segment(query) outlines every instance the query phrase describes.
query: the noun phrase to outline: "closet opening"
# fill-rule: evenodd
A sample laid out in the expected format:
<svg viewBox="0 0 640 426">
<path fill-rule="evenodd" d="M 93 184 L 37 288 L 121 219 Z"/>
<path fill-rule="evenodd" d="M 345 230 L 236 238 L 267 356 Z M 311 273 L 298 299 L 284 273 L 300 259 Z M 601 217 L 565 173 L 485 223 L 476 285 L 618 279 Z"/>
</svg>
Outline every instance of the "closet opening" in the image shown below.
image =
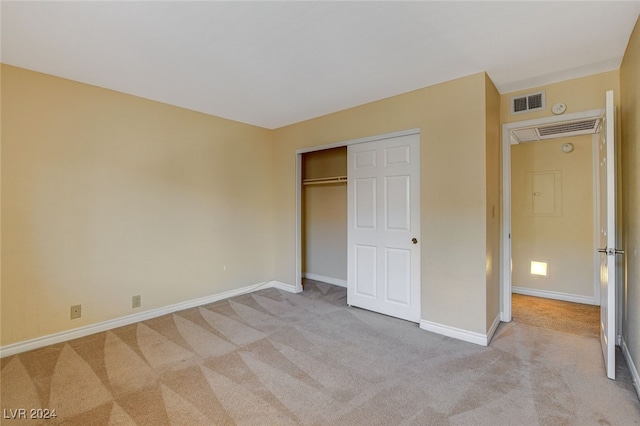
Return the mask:
<svg viewBox="0 0 640 426">
<path fill-rule="evenodd" d="M 335 285 L 347 288 L 347 145 L 300 154 L 300 163 L 301 188 L 300 192 L 301 222 L 301 283 L 303 291 L 307 280 Z"/>
</svg>

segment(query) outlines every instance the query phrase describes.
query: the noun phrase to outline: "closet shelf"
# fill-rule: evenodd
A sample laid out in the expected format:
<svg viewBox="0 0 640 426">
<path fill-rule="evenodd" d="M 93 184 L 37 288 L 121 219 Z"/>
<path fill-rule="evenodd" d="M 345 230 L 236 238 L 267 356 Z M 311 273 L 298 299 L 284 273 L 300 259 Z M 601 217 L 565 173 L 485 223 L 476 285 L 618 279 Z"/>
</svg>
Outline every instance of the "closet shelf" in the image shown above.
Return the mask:
<svg viewBox="0 0 640 426">
<path fill-rule="evenodd" d="M 318 178 L 308 179 L 304 179 L 302 183 L 305 185 L 311 185 L 330 184 L 343 183 L 347 183 L 347 176 L 333 176 L 331 177 Z"/>
</svg>

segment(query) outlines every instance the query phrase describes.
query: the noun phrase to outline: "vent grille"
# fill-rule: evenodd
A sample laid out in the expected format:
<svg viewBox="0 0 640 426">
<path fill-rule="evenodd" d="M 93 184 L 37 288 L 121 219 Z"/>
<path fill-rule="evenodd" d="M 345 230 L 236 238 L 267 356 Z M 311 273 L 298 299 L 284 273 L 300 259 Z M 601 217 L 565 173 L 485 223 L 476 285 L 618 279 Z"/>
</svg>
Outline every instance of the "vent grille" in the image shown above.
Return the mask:
<svg viewBox="0 0 640 426">
<path fill-rule="evenodd" d="M 598 120 L 596 118 L 591 120 L 587 120 L 565 123 L 554 125 L 542 127 L 538 127 L 538 132 L 541 137 L 568 133 L 585 131 L 586 130 L 592 133 L 595 126 Z"/>
<path fill-rule="evenodd" d="M 528 109 L 532 110 L 533 109 L 538 109 L 543 108 L 542 96 L 541 92 L 537 94 L 533 95 L 527 97 L 528 105 Z"/>
<path fill-rule="evenodd" d="M 515 98 L 513 101 L 513 108 L 514 112 L 522 112 L 527 110 L 527 100 L 526 96 L 521 98 Z"/>
<path fill-rule="evenodd" d="M 515 143 L 520 143 L 551 139 L 561 137 L 568 137 L 572 136 L 594 134 L 600 132 L 600 126 L 601 118 L 592 118 L 580 120 L 572 121 L 549 125 L 516 129 L 512 130 L 511 134 Z"/>
<path fill-rule="evenodd" d="M 544 91 L 519 97 L 515 97 L 511 98 L 511 113 L 516 114 L 539 110 L 545 109 L 545 95 Z"/>
</svg>

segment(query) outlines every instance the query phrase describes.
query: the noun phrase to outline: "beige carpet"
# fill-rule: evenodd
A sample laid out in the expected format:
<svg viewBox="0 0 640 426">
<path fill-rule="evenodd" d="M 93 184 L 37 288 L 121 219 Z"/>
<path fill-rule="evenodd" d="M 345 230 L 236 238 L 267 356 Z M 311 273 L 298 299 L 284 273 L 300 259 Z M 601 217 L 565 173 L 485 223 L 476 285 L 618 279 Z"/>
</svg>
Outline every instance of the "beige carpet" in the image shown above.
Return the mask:
<svg viewBox="0 0 640 426">
<path fill-rule="evenodd" d="M 322 425 L 515 425 L 598 424 L 627 425 L 640 424 L 640 404 L 628 380 L 610 381 L 604 375 L 598 339 L 514 322 L 501 325 L 488 349 L 420 330 L 417 325 L 370 312 L 346 307 L 346 289 L 310 281 L 302 294 L 290 294 L 272 288 L 2 359 L 0 383 L 4 418 L 17 409 L 55 408 L 58 418 L 46 421 L 25 420 L 23 424 L 134 425 L 278 425 L 299 424 Z M 2 418 L 2 424 L 14 424 L 13 420 Z"/>
</svg>

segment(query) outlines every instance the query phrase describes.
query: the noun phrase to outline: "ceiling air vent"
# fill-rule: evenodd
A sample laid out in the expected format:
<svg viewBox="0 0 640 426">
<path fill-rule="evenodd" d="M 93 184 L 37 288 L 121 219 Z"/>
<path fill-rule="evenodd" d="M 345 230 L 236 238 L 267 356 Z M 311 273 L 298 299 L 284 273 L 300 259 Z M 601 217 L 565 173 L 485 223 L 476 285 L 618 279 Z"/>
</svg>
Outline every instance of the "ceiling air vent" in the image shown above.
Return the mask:
<svg viewBox="0 0 640 426">
<path fill-rule="evenodd" d="M 545 92 L 544 91 L 517 97 L 511 98 L 511 114 L 518 114 L 540 110 L 543 110 L 545 107 Z"/>
<path fill-rule="evenodd" d="M 595 133 L 596 126 L 599 120 L 597 119 L 589 119 L 591 120 L 586 120 L 563 123 L 541 127 L 538 128 L 538 132 L 541 138 L 550 137 L 578 135 L 579 134 L 584 134 Z"/>
<path fill-rule="evenodd" d="M 513 130 L 511 134 L 516 143 L 528 142 L 581 135 L 595 134 L 599 132 L 601 119 L 599 117 L 590 119 L 578 120 L 554 124 L 535 127 L 522 128 Z"/>
</svg>

